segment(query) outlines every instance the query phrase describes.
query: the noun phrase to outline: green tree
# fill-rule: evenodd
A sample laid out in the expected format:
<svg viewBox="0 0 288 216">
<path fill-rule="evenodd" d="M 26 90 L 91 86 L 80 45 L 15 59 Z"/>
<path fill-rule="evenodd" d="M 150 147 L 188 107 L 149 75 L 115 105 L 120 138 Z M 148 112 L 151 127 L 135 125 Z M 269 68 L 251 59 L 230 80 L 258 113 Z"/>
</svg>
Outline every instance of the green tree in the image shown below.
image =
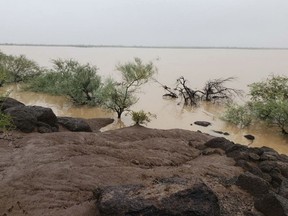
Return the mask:
<svg viewBox="0 0 288 216">
<path fill-rule="evenodd" d="M 0 50 L 0 87 L 2 87 L 7 80 L 7 71 L 5 67 L 5 63 L 7 56 L 3 53 Z"/>
<path fill-rule="evenodd" d="M 18 82 L 25 81 L 40 74 L 41 70 L 37 64 L 37 63 L 25 57 L 24 55 L 16 56 L 15 56 L 10 55 L 3 58 L 1 64 L 1 68 L 4 68 L 1 70 L 4 70 L 6 75 L 7 75 L 7 81 L 9 82 L 13 82 L 17 83 Z"/>
<path fill-rule="evenodd" d="M 133 62 L 129 62 L 124 64 L 120 64 L 116 67 L 117 71 L 121 73 L 121 81 L 117 82 L 111 78 L 107 80 L 103 88 L 104 107 L 114 111 L 117 113 L 118 118 L 121 118 L 122 113 L 130 108 L 134 104 L 139 100 L 135 95 L 135 94 L 143 84 L 147 83 L 157 71 L 152 62 L 145 64 L 139 58 L 135 58 Z"/>
<path fill-rule="evenodd" d="M 89 64 L 81 64 L 77 61 L 71 59 L 67 60 L 58 59 L 52 61 L 53 65 L 53 69 L 47 71 L 41 75 L 30 81 L 26 89 L 37 92 L 43 92 L 58 95 L 65 95 L 71 98 L 74 103 L 82 105 L 85 104 L 94 105 L 100 103 L 100 90 L 102 86 L 101 77 L 97 74 L 98 68 Z"/>
<path fill-rule="evenodd" d="M 226 120 L 230 121 L 227 116 L 230 116 L 230 119 L 235 119 L 236 123 L 237 121 L 241 122 L 241 118 L 244 119 L 248 116 L 254 119 L 254 121 L 259 120 L 275 125 L 280 128 L 283 134 L 288 134 L 288 77 L 284 76 L 272 76 L 263 81 L 254 83 L 250 85 L 249 84 L 251 100 L 243 106 L 239 106 L 237 109 L 244 110 L 239 116 L 236 111 L 232 109 L 229 109 L 226 111 Z M 249 124 L 253 122 L 253 121 L 250 121 Z"/>
<path fill-rule="evenodd" d="M 62 75 L 62 79 L 58 80 L 58 84 L 66 95 L 68 95 L 75 103 L 80 104 L 100 104 L 100 89 L 102 85 L 101 81 L 101 77 L 97 74 L 98 68 L 89 64 L 81 64 L 74 60 L 63 60 L 59 59 L 53 61 L 54 65 L 54 72 Z"/>
</svg>

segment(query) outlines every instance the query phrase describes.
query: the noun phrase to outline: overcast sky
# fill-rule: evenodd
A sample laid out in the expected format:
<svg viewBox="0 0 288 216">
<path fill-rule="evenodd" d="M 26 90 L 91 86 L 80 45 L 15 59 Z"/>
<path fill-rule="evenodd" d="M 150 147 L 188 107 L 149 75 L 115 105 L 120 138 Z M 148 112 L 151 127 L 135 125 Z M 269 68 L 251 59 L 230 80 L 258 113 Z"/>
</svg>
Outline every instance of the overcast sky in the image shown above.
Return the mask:
<svg viewBox="0 0 288 216">
<path fill-rule="evenodd" d="M 253 47 L 288 47 L 288 0 L 0 0 L 0 43 L 66 44 L 105 45 L 133 45 L 156 46 L 224 46 Z"/>
</svg>

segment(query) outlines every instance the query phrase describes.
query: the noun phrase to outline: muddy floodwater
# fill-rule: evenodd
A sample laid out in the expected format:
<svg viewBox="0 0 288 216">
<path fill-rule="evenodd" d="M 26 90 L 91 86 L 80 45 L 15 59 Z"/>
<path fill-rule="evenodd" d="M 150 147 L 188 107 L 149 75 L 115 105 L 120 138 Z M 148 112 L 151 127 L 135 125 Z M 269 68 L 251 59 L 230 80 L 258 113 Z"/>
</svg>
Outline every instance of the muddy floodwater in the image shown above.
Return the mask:
<svg viewBox="0 0 288 216">
<path fill-rule="evenodd" d="M 177 78 L 183 76 L 188 80 L 191 87 L 201 89 L 208 79 L 234 77 L 238 77 L 227 86 L 248 91 L 247 85 L 251 83 L 263 80 L 268 76 L 272 74 L 283 75 L 288 75 L 288 50 L 258 49 L 192 49 L 126 48 L 94 48 L 58 47 L 24 46 L 0 46 L 0 50 L 6 54 L 11 54 L 15 55 L 24 54 L 29 58 L 35 60 L 40 66 L 51 67 L 51 60 L 59 58 L 68 59 L 75 59 L 82 63 L 90 63 L 99 67 L 99 74 L 105 77 L 111 76 L 115 77 L 119 74 L 115 70 L 115 65 L 133 60 L 134 57 L 138 57 L 144 61 L 152 61 L 158 69 L 156 78 L 159 82 L 172 87 L 175 83 Z M 223 112 L 224 108 L 220 105 L 203 103 L 200 107 L 194 108 L 189 108 L 179 105 L 179 101 L 163 99 L 162 96 L 165 92 L 158 83 L 152 82 L 145 85 L 139 93 L 139 102 L 130 109 L 137 110 L 143 109 L 157 115 L 157 118 L 152 120 L 147 126 L 153 128 L 167 129 L 178 128 L 197 131 L 198 130 L 216 136 L 221 136 L 213 130 L 227 132 L 231 135 L 225 137 L 230 140 L 247 145 L 254 146 L 268 146 L 273 148 L 282 153 L 288 153 L 288 137 L 281 134 L 278 129 L 264 124 L 257 124 L 245 129 L 241 129 L 235 126 L 222 121 L 219 118 Z M 27 92 L 21 92 L 18 85 L 11 85 L 0 90 L 3 91 L 10 91 L 10 96 L 28 105 L 37 105 L 51 107 L 57 116 L 68 116 L 88 118 L 105 117 L 115 117 L 115 114 L 99 108 L 83 107 L 75 107 L 66 97 L 53 96 L 42 94 Z M 104 130 L 114 129 L 121 126 L 128 126 L 133 124 L 129 115 L 123 115 L 122 122 L 115 121 L 115 123 L 103 129 Z M 198 126 L 192 123 L 199 120 L 210 121 L 213 125 L 206 128 Z M 246 134 L 253 134 L 256 138 L 252 144 L 242 136 Z M 246 98 L 238 99 L 239 103 Z"/>
</svg>

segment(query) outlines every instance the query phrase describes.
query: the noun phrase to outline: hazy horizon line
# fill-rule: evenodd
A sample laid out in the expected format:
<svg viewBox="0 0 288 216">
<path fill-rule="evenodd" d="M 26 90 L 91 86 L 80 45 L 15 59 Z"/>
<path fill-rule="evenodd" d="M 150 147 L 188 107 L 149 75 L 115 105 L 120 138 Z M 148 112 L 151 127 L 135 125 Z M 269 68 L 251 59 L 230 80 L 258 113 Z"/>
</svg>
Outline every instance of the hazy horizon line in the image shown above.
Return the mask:
<svg viewBox="0 0 288 216">
<path fill-rule="evenodd" d="M 144 45 L 95 45 L 75 44 L 44 44 L 24 43 L 0 43 L 0 45 L 9 46 L 37 46 L 58 47 L 67 47 L 88 48 L 149 48 L 170 49 L 259 49 L 284 50 L 288 49 L 287 47 L 256 47 L 226 46 L 158 46 L 150 45 L 152 46 Z"/>
</svg>

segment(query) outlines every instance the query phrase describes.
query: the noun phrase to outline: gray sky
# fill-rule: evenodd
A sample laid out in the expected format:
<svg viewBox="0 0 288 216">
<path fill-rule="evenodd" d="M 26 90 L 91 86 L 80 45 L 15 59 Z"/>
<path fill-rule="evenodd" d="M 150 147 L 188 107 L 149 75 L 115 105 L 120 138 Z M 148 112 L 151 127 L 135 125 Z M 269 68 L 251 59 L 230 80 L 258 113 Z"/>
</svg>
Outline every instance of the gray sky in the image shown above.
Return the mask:
<svg viewBox="0 0 288 216">
<path fill-rule="evenodd" d="M 0 43 L 67 44 L 104 45 L 130 45 L 163 46 L 227 46 L 250 47 L 288 47 L 288 0 L 0 0 Z"/>
</svg>

